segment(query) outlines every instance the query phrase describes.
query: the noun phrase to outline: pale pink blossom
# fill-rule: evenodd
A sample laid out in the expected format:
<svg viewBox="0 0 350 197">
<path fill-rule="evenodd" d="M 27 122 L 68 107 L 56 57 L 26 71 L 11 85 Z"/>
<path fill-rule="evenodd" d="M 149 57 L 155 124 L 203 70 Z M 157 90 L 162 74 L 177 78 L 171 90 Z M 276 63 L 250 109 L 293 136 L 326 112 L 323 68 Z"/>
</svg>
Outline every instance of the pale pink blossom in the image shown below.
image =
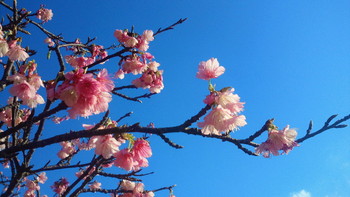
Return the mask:
<svg viewBox="0 0 350 197">
<path fill-rule="evenodd" d="M 219 104 L 218 106 L 213 109 L 212 110 L 208 115 L 204 117 L 204 122 L 200 122 L 199 121 L 198 126 L 202 128 L 202 133 L 206 135 L 213 134 L 220 135 L 222 131 L 223 132 L 228 133 L 226 132 L 232 131 L 238 129 L 239 126 L 243 126 L 246 124 L 245 120 L 245 116 L 242 115 L 240 116 L 233 115 L 230 111 L 230 110 L 222 108 Z"/>
<path fill-rule="evenodd" d="M 0 121 L 4 122 L 8 127 L 12 127 L 12 108 L 6 108 L 6 109 L 0 112 Z M 26 121 L 27 119 L 31 113 L 32 112 L 28 109 L 20 109 L 17 114 L 17 117 L 15 119 L 15 126 L 22 122 Z"/>
<path fill-rule="evenodd" d="M 45 172 L 42 172 L 42 174 L 41 172 L 37 178 L 37 181 L 40 183 L 44 184 L 47 180 L 48 179 Z"/>
<path fill-rule="evenodd" d="M 225 72 L 225 68 L 222 66 L 220 66 L 218 61 L 216 58 L 212 58 L 205 62 L 204 61 L 200 62 L 199 66 L 198 67 L 198 71 L 196 77 L 205 80 L 209 80 L 213 78 L 216 78 L 221 75 Z"/>
<path fill-rule="evenodd" d="M 5 39 L 1 39 L 0 37 L 0 57 L 2 57 L 6 55 L 9 50 L 9 47 L 6 40 Z"/>
<path fill-rule="evenodd" d="M 233 94 L 234 90 L 234 88 L 228 88 L 221 91 L 217 92 L 217 96 L 215 96 L 215 98 L 216 104 L 221 105 L 223 108 L 228 109 L 232 112 L 230 113 L 236 114 L 242 111 L 243 111 L 243 107 L 244 103 L 242 102 L 240 102 L 240 98 L 237 94 Z"/>
<path fill-rule="evenodd" d="M 115 139 L 112 135 L 107 135 L 103 136 L 98 136 L 98 137 L 95 143 L 96 149 L 95 148 L 95 152 L 97 155 L 101 155 L 104 157 L 102 158 L 108 159 L 119 150 L 119 145 L 120 147 L 121 143 Z"/>
<path fill-rule="evenodd" d="M 153 33 L 153 31 L 151 30 L 145 30 L 143 33 L 143 35 L 138 37 L 138 43 L 136 47 L 137 48 L 141 51 L 147 51 L 149 47 L 149 42 L 154 40 Z"/>
<path fill-rule="evenodd" d="M 41 8 L 37 11 L 37 18 L 43 21 L 43 22 L 47 22 L 52 19 L 53 15 L 53 13 L 51 9 Z"/>
<path fill-rule="evenodd" d="M 88 167 L 86 168 L 84 169 L 86 170 L 81 170 L 75 173 L 75 175 L 79 178 L 81 178 L 85 180 L 87 177 L 88 176 L 89 176 L 97 169 L 94 167 L 92 167 L 87 174 L 88 175 L 86 175 L 83 177 L 81 177 L 89 167 Z"/>
<path fill-rule="evenodd" d="M 119 30 L 118 29 L 114 31 L 114 35 L 120 43 L 122 43 L 126 42 L 129 38 L 130 37 L 126 34 L 128 33 L 127 31 Z"/>
<path fill-rule="evenodd" d="M 281 149 L 282 153 L 286 153 L 286 154 L 290 151 L 296 146 L 298 146 L 298 145 L 295 141 L 296 135 L 297 137 L 297 131 L 296 133 L 295 129 L 290 129 L 288 124 L 283 130 L 279 130 L 273 129 L 268 133 L 268 139 L 264 142 L 259 145 L 256 149 L 256 153 L 259 154 L 263 154 L 264 157 L 270 157 L 270 153 L 276 156 L 280 154 L 279 152 Z"/>
<path fill-rule="evenodd" d="M 138 40 L 137 39 L 133 37 L 130 37 L 123 43 L 125 47 L 134 47 L 138 44 Z"/>
<path fill-rule="evenodd" d="M 151 70 L 147 70 L 149 71 L 144 72 L 141 77 L 136 79 L 132 81 L 132 84 L 136 86 L 137 87 L 141 87 L 145 89 L 147 88 L 149 89 L 151 93 L 160 93 L 160 92 L 164 87 L 163 81 L 163 77 L 162 75 L 163 71 L 161 70 L 159 70 L 155 72 Z"/>
<path fill-rule="evenodd" d="M 126 190 L 132 191 L 135 187 L 136 186 L 135 182 L 134 182 L 127 180 L 122 180 L 121 185 L 120 183 L 121 189 Z"/>
<path fill-rule="evenodd" d="M 8 52 L 6 54 L 12 62 L 13 61 L 25 61 L 29 56 L 25 50 L 25 49 L 18 45 L 16 45 L 12 47 L 11 46 Z"/>
<path fill-rule="evenodd" d="M 70 142 L 64 141 L 59 144 L 63 147 L 62 148 L 57 154 L 59 158 L 64 159 L 71 155 L 72 154 L 76 152 L 74 145 Z"/>
<path fill-rule="evenodd" d="M 12 96 L 16 96 L 22 100 L 27 100 L 35 97 L 36 93 L 35 87 L 31 85 L 26 81 L 22 81 L 21 83 L 15 84 L 9 89 L 9 93 L 10 92 Z"/>
<path fill-rule="evenodd" d="M 40 190 L 40 186 L 35 182 L 31 180 L 28 180 L 27 178 L 26 182 L 26 186 L 28 189 L 29 190 Z"/>
<path fill-rule="evenodd" d="M 44 43 L 49 44 L 47 45 L 51 47 L 55 45 L 55 41 L 54 43 L 51 38 L 47 37 L 44 41 Z"/>
<path fill-rule="evenodd" d="M 124 60 L 122 65 L 122 69 L 124 72 L 125 73 L 131 73 L 135 75 L 143 73 L 147 68 L 147 64 L 140 61 L 139 57 L 135 56 L 130 56 Z"/>
<path fill-rule="evenodd" d="M 118 79 L 119 78 L 120 79 L 124 79 L 125 75 L 123 70 L 121 69 L 120 69 L 115 73 L 114 77 Z"/>
<path fill-rule="evenodd" d="M 89 188 L 92 189 L 101 189 L 101 185 L 103 185 L 99 182 L 95 181 L 93 183 L 89 185 Z"/>
<path fill-rule="evenodd" d="M 151 61 L 153 62 L 148 63 L 148 69 L 154 72 L 155 72 L 159 69 L 157 68 L 161 65 L 157 62 L 155 61 Z"/>
<path fill-rule="evenodd" d="M 155 196 L 154 192 L 150 191 L 145 193 L 141 196 L 144 197 L 154 197 Z"/>
</svg>

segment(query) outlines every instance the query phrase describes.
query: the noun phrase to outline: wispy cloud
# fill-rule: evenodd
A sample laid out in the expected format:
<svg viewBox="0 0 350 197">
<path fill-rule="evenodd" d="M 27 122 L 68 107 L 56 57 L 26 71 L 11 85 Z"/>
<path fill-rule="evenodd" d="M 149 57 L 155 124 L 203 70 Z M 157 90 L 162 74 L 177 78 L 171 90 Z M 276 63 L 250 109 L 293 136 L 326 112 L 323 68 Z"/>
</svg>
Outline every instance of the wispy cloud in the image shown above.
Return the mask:
<svg viewBox="0 0 350 197">
<path fill-rule="evenodd" d="M 300 192 L 295 192 L 290 195 L 290 197 L 312 197 L 310 192 L 308 192 L 303 189 L 304 190 L 298 191 Z"/>
</svg>

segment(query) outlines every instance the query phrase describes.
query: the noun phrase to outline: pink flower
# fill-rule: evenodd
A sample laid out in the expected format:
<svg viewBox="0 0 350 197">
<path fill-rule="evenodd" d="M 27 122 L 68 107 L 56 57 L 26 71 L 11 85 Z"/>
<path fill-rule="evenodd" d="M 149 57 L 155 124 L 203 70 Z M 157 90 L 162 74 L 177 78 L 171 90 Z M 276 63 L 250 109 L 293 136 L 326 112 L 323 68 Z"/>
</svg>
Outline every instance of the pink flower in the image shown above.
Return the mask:
<svg viewBox="0 0 350 197">
<path fill-rule="evenodd" d="M 44 40 L 44 43 L 49 44 L 47 45 L 51 47 L 55 45 L 55 44 L 52 40 L 52 39 L 48 37 Z"/>
<path fill-rule="evenodd" d="M 228 88 L 226 89 L 222 90 L 224 91 L 217 92 L 217 96 L 215 98 L 216 104 L 221 105 L 223 108 L 228 109 L 232 112 L 230 113 L 236 114 L 242 111 L 243 111 L 243 102 L 240 102 L 240 98 L 237 94 L 233 94 L 234 88 Z"/>
<path fill-rule="evenodd" d="M 112 135 L 107 135 L 103 136 L 98 136 L 96 141 L 95 144 L 96 147 L 95 152 L 97 155 L 101 155 L 106 159 L 108 159 L 119 150 L 119 145 L 120 147 L 121 143 L 115 139 Z"/>
<path fill-rule="evenodd" d="M 6 55 L 9 50 L 9 47 L 6 40 L 5 39 L 1 39 L 0 37 L 0 57 L 2 57 Z"/>
<path fill-rule="evenodd" d="M 134 143 L 134 145 L 132 149 L 134 154 L 135 158 L 147 158 L 152 156 L 152 151 L 148 141 L 147 141 L 142 138 L 138 138 Z"/>
<path fill-rule="evenodd" d="M 45 172 L 42 172 L 42 174 L 41 172 L 37 178 L 37 181 L 40 183 L 44 184 L 47 180 L 48 179 Z"/>
<path fill-rule="evenodd" d="M 29 190 L 40 190 L 40 186 L 36 183 L 33 181 L 27 179 L 26 182 L 26 186 L 28 189 Z"/>
<path fill-rule="evenodd" d="M 124 149 L 119 151 L 113 156 L 117 159 L 114 161 L 114 165 L 121 168 L 125 169 L 126 171 L 137 170 L 139 169 L 138 164 L 138 163 L 135 159 L 134 161 L 134 156 L 131 151 L 128 150 L 128 149 Z"/>
<path fill-rule="evenodd" d="M 205 62 L 204 61 L 200 62 L 199 66 L 198 67 L 198 71 L 196 77 L 204 80 L 208 80 L 214 78 L 216 78 L 221 75 L 225 72 L 225 68 L 224 67 L 219 65 L 219 63 L 216 58 L 212 58 Z"/>
<path fill-rule="evenodd" d="M 27 81 L 22 81 L 21 83 L 15 84 L 9 89 L 9 93 L 10 91 L 11 95 L 16 96 L 21 99 L 24 100 L 26 100 L 34 98 L 36 94 L 36 90 L 35 90 L 34 86 L 30 85 Z"/>
<path fill-rule="evenodd" d="M 11 61 L 24 61 L 30 56 L 26 53 L 25 49 L 18 45 L 14 45 L 16 46 L 11 47 L 9 51 L 6 54 L 9 58 Z"/>
<path fill-rule="evenodd" d="M 51 9 L 41 8 L 37 11 L 37 18 L 43 21 L 43 22 L 47 22 L 52 19 L 53 15 L 53 13 Z"/>
<path fill-rule="evenodd" d="M 136 47 L 141 51 L 147 51 L 149 47 L 149 42 L 154 40 L 153 33 L 153 31 L 151 30 L 146 30 L 142 33 L 144 34 L 140 37 L 138 37 L 138 43 Z"/>
<path fill-rule="evenodd" d="M 124 76 L 124 71 L 121 69 L 120 69 L 115 73 L 114 77 L 118 79 L 119 78 L 120 79 L 124 79 L 125 75 Z"/>
<path fill-rule="evenodd" d="M 272 154 L 276 156 L 280 155 L 279 151 L 281 150 L 286 154 L 296 146 L 298 146 L 298 145 L 295 141 L 296 135 L 297 137 L 297 131 L 296 133 L 295 129 L 290 129 L 288 124 L 283 130 L 279 130 L 273 129 L 268 133 L 268 139 L 257 147 L 256 149 L 256 153 L 259 154 L 263 154 L 264 157 L 269 157 L 271 153 Z"/>
<path fill-rule="evenodd" d="M 122 65 L 122 69 L 124 72 L 125 73 L 131 73 L 135 75 L 143 73 L 147 68 L 147 64 L 144 63 L 140 61 L 140 59 L 136 56 L 130 56 L 124 60 Z"/>
<path fill-rule="evenodd" d="M 92 189 L 101 189 L 101 185 L 103 185 L 99 182 L 95 181 L 93 183 L 89 185 L 89 188 Z"/>
<path fill-rule="evenodd" d="M 63 194 L 65 192 L 69 185 L 69 183 L 66 178 L 61 178 L 60 180 L 55 182 L 54 185 L 51 186 L 51 187 L 54 191 L 55 193 L 59 194 Z"/>
<path fill-rule="evenodd" d="M 147 88 L 149 89 L 151 93 L 160 93 L 160 92 L 164 87 L 163 81 L 163 77 L 162 75 L 163 71 L 161 70 L 155 72 L 151 70 L 147 70 L 149 71 L 144 72 L 141 77 L 134 80 L 131 82 L 137 87 L 141 87 L 145 89 Z"/>
<path fill-rule="evenodd" d="M 128 180 L 122 180 L 121 184 L 120 185 L 122 190 L 132 191 L 135 187 L 136 183 L 135 185 L 135 182 L 132 182 Z"/>
<path fill-rule="evenodd" d="M 63 147 L 62 148 L 57 154 L 59 158 L 64 159 L 71 155 L 72 154 L 76 152 L 76 151 L 73 144 L 70 142 L 62 142 L 59 144 Z"/>
<path fill-rule="evenodd" d="M 246 124 L 245 120 L 245 116 L 242 115 L 240 116 L 233 115 L 228 109 L 225 109 L 221 106 L 219 105 L 213 109 L 212 110 L 208 115 L 204 117 L 204 122 L 200 122 L 199 121 L 198 126 L 202 128 L 202 133 L 206 135 L 213 134 L 220 135 L 221 132 L 227 132 L 238 129 L 239 126 L 243 126 Z"/>
<path fill-rule="evenodd" d="M 75 175 L 79 178 L 83 175 L 88 168 L 89 167 L 85 168 L 85 170 L 80 170 L 80 171 L 75 173 Z M 86 176 L 85 176 L 81 178 L 85 180 L 87 176 L 89 176 L 97 169 L 94 167 L 92 167 L 89 171 Z"/>
</svg>

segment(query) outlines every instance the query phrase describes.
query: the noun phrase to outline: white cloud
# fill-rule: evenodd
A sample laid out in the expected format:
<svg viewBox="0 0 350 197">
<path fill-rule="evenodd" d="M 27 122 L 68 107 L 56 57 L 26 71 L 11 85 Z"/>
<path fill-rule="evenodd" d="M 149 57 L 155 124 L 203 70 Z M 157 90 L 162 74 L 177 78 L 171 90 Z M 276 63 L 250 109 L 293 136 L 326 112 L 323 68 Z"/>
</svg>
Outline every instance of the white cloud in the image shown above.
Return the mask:
<svg viewBox="0 0 350 197">
<path fill-rule="evenodd" d="M 289 196 L 293 197 L 311 197 L 311 193 L 304 190 L 301 190 L 301 191 L 293 193 Z"/>
</svg>

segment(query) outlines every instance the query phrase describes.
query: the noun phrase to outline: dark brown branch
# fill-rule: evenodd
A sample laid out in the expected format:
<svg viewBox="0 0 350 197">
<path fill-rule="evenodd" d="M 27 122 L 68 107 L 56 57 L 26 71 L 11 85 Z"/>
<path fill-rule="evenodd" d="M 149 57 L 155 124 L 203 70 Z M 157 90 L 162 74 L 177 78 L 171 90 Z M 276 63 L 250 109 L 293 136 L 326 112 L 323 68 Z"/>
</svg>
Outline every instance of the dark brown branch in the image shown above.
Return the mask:
<svg viewBox="0 0 350 197">
<path fill-rule="evenodd" d="M 164 29 L 160 28 L 158 30 L 153 36 L 155 36 L 159 34 L 160 33 L 170 30 L 174 29 L 175 26 L 180 24 L 187 20 L 187 18 L 183 18 L 185 19 L 180 19 L 175 23 Z"/>
<path fill-rule="evenodd" d="M 156 135 L 160 136 L 163 141 L 172 147 L 177 149 L 181 149 L 184 148 L 184 147 L 173 142 L 163 134 L 158 134 Z"/>
<path fill-rule="evenodd" d="M 311 132 L 310 125 L 309 128 L 307 131 L 305 136 L 296 140 L 297 143 L 301 143 L 301 142 L 305 141 L 305 140 L 315 136 L 327 130 L 337 128 L 344 128 L 348 126 L 340 123 L 342 123 L 350 119 L 350 114 L 343 118 L 336 121 L 332 124 L 329 123 L 338 115 L 333 115 L 329 118 L 327 120 L 324 124 L 324 126 L 320 129 L 312 133 Z"/>
<path fill-rule="evenodd" d="M 19 124 L 14 127 L 10 128 L 9 129 L 5 131 L 0 133 L 0 138 L 2 138 L 11 134 L 15 132 L 24 127 L 28 126 L 31 122 L 35 122 L 39 121 L 56 113 L 59 111 L 63 110 L 68 108 L 68 106 L 66 106 L 64 102 L 61 102 L 59 105 L 52 109 L 48 111 L 45 111 L 40 114 L 29 121 L 23 122 Z"/>
</svg>

